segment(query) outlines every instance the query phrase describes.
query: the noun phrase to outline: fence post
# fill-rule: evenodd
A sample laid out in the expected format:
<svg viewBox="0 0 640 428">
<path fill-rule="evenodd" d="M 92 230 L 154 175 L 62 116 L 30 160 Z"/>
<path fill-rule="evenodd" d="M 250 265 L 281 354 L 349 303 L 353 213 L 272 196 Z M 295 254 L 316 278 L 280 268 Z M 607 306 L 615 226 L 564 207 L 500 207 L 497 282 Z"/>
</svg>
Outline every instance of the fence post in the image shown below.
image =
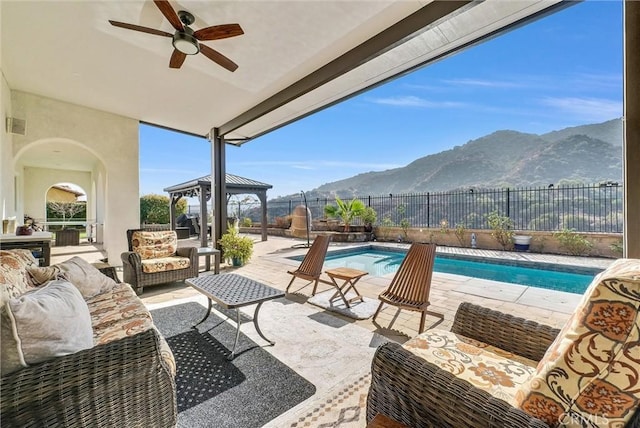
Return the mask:
<svg viewBox="0 0 640 428">
<path fill-rule="evenodd" d="M 427 228 L 431 227 L 430 226 L 430 194 L 431 193 L 427 192 L 427 213 Z"/>
<path fill-rule="evenodd" d="M 506 216 L 510 218 L 510 189 L 508 188 L 506 188 Z"/>
</svg>

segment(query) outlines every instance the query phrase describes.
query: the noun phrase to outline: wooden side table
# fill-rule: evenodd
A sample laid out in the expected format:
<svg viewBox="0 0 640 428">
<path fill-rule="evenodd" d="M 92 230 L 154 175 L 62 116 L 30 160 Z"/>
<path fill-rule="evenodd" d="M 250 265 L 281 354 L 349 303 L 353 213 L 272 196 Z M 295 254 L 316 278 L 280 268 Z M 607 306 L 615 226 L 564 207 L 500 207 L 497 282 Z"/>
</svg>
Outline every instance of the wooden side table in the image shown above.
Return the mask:
<svg viewBox="0 0 640 428">
<path fill-rule="evenodd" d="M 336 291 L 329 300 L 332 301 L 339 296 L 341 297 L 347 307 L 350 308 L 350 303 L 356 300 L 364 301 L 363 297 L 356 288 L 355 285 L 359 280 L 359 279 L 368 274 L 368 272 L 346 267 L 341 267 L 324 271 L 330 278 L 336 289 Z M 346 299 L 346 295 L 352 288 L 357 296 L 350 299 Z M 336 278 L 344 282 L 340 285 L 337 283 Z"/>
</svg>

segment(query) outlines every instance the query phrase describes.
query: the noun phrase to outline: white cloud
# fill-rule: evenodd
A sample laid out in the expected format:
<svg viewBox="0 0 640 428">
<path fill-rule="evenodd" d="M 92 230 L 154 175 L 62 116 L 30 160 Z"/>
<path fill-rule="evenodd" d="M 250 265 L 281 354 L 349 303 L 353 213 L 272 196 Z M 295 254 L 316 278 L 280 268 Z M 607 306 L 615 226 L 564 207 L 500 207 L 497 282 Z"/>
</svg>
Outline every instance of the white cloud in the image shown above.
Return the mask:
<svg viewBox="0 0 640 428">
<path fill-rule="evenodd" d="M 297 169 L 310 170 L 315 170 L 325 168 L 350 168 L 376 170 L 383 170 L 401 167 L 403 165 L 392 163 L 383 163 L 361 162 L 326 160 L 319 160 L 316 159 L 308 161 L 261 161 L 239 162 L 235 162 L 234 165 L 243 166 L 259 166 L 257 167 L 274 166 L 289 167 Z"/>
<path fill-rule="evenodd" d="M 540 100 L 540 103 L 545 106 L 554 108 L 561 113 L 567 114 L 579 119 L 603 121 L 622 116 L 622 102 L 608 99 L 570 97 L 569 97 L 548 97 Z"/>
<path fill-rule="evenodd" d="M 413 107 L 436 108 L 458 108 L 466 105 L 463 103 L 447 101 L 440 101 L 436 102 L 415 96 L 395 96 L 397 97 L 377 98 L 369 100 L 374 103 L 402 107 Z"/>
<path fill-rule="evenodd" d="M 459 79 L 451 79 L 443 80 L 443 82 L 450 85 L 459 86 L 473 86 L 477 87 L 498 88 L 509 88 L 522 87 L 522 84 L 508 81 L 490 80 L 480 79 L 464 78 Z"/>
</svg>

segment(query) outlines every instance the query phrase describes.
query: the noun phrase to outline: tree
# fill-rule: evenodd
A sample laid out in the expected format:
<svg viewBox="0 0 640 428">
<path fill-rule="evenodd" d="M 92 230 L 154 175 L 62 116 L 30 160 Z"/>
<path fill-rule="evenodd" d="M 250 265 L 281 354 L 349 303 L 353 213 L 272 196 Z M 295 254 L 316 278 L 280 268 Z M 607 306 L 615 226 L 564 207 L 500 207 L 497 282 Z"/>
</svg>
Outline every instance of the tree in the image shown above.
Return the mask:
<svg viewBox="0 0 640 428">
<path fill-rule="evenodd" d="M 163 224 L 168 224 L 170 221 L 170 198 L 167 196 L 153 194 L 143 195 L 140 199 L 140 223 Z M 176 216 L 186 213 L 187 207 L 187 203 L 185 199 L 180 199 L 176 205 Z"/>
<path fill-rule="evenodd" d="M 56 218 L 62 218 L 62 221 L 65 222 L 69 220 L 79 213 L 84 212 L 86 218 L 86 202 L 68 202 L 52 201 L 47 203 L 47 207 L 48 211 L 56 216 Z M 64 224 L 63 227 L 64 230 Z"/>
<path fill-rule="evenodd" d="M 346 203 L 336 196 L 336 202 L 337 206 L 331 205 L 325 206 L 324 211 L 326 215 L 333 217 L 337 217 L 341 218 L 344 224 L 344 231 L 348 233 L 350 224 L 354 218 L 358 217 L 365 211 L 365 205 L 360 199 L 354 199 Z"/>
</svg>

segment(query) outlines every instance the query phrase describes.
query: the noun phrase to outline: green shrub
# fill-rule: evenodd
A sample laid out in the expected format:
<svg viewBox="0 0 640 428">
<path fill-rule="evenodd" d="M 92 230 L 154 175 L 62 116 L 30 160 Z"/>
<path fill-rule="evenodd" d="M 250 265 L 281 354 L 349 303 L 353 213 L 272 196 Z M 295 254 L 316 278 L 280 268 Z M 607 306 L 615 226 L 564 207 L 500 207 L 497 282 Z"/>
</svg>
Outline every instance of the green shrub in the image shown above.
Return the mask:
<svg viewBox="0 0 640 428">
<path fill-rule="evenodd" d="M 226 259 L 239 259 L 243 265 L 252 256 L 253 248 L 253 240 L 246 236 L 241 236 L 232 225 L 229 224 L 227 231 L 218 241 L 222 249 L 223 255 Z"/>
<path fill-rule="evenodd" d="M 170 199 L 168 196 L 153 194 L 143 195 L 140 199 L 140 220 L 141 224 L 166 224 L 170 223 Z M 186 213 L 187 207 L 187 203 L 185 199 L 180 199 L 176 205 L 176 216 Z"/>
<path fill-rule="evenodd" d="M 251 219 L 252 218 L 246 217 L 242 219 L 242 226 L 245 227 L 251 227 L 253 223 Z"/>
<path fill-rule="evenodd" d="M 463 247 L 467 246 L 466 239 L 465 241 L 466 236 L 465 236 L 467 231 L 464 223 L 456 223 L 454 232 L 457 239 L 461 247 Z"/>
<path fill-rule="evenodd" d="M 623 242 L 621 239 L 616 242 L 615 242 L 610 245 L 610 249 L 617 255 L 622 256 L 623 254 Z"/>
<path fill-rule="evenodd" d="M 559 232 L 556 232 L 552 235 L 559 241 L 560 248 L 572 255 L 587 255 L 593 246 L 593 245 L 589 240 L 582 235 L 578 234 L 574 229 L 566 229 L 566 228 Z"/>
<path fill-rule="evenodd" d="M 500 215 L 495 210 L 487 216 L 487 222 L 489 227 L 492 231 L 491 236 L 495 238 L 497 242 L 501 245 L 504 250 L 512 246 L 514 233 L 513 228 L 513 221 L 509 217 Z"/>
</svg>

